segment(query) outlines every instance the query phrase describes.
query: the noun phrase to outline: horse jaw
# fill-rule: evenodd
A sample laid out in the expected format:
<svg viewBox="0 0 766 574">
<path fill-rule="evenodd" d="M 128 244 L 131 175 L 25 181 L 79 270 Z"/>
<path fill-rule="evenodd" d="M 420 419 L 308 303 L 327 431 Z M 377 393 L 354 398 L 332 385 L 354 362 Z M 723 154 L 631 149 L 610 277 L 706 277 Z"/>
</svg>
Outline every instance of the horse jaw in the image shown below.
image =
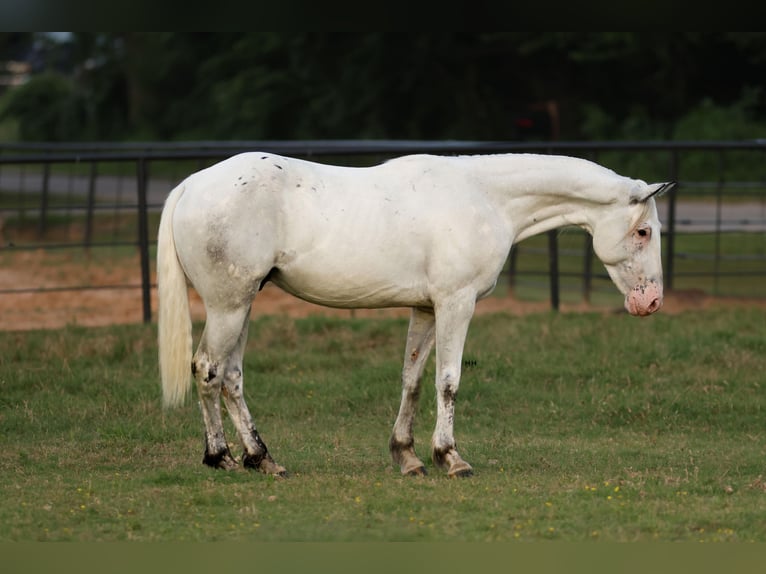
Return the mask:
<svg viewBox="0 0 766 574">
<path fill-rule="evenodd" d="M 628 292 L 625 298 L 625 308 L 631 315 L 638 316 L 647 316 L 657 311 L 662 307 L 663 301 L 663 291 L 662 284 L 655 281 L 648 281 L 650 282 L 638 285 Z"/>
</svg>

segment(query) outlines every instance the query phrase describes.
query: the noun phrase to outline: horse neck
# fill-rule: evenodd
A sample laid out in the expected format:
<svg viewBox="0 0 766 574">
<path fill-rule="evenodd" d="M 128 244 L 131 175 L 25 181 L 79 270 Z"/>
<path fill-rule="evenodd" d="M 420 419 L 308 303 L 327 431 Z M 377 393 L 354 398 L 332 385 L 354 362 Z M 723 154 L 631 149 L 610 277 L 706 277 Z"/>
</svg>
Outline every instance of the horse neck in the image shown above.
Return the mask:
<svg viewBox="0 0 766 574">
<path fill-rule="evenodd" d="M 510 154 L 488 158 L 485 165 L 479 168 L 482 179 L 512 227 L 517 241 L 553 229 L 570 225 L 580 226 L 591 233 L 598 218 L 603 216 L 604 206 L 616 202 L 615 191 L 621 182 L 628 180 L 607 169 L 586 160 L 561 156 L 547 156 L 528 154 Z"/>
</svg>

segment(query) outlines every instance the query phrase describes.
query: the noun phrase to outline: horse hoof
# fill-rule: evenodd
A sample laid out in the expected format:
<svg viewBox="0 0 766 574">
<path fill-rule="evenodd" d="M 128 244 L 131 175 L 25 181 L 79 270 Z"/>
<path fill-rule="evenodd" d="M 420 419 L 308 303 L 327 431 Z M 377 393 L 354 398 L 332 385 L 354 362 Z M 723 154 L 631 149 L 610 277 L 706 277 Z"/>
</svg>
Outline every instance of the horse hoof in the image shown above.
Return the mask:
<svg viewBox="0 0 766 574">
<path fill-rule="evenodd" d="M 406 476 L 425 476 L 427 475 L 427 471 L 425 467 L 424 466 L 420 466 L 409 470 L 404 473 L 402 473 Z"/>
<path fill-rule="evenodd" d="M 246 454 L 243 455 L 243 465 L 247 468 L 254 470 L 260 471 L 261 473 L 279 478 L 286 478 L 288 474 L 286 469 L 282 466 L 276 463 L 268 453 L 260 459 Z"/>
<path fill-rule="evenodd" d="M 473 476 L 473 470 L 470 468 L 466 468 L 462 469 L 451 472 L 447 475 L 451 478 L 468 478 Z"/>
</svg>

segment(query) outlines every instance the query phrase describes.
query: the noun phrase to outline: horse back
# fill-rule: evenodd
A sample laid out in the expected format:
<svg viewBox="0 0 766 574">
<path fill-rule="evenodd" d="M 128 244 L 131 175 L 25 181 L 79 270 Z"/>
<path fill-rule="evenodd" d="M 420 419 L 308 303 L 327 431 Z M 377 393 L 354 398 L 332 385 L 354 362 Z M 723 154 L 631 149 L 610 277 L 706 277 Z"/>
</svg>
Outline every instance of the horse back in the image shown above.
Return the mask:
<svg viewBox="0 0 766 574">
<path fill-rule="evenodd" d="M 236 156 L 189 177 L 187 190 L 178 207 L 176 229 L 189 238 L 187 252 L 178 256 L 191 260 L 198 257 L 208 262 L 194 262 L 200 275 L 209 274 L 203 267 L 218 264 L 225 270 L 233 269 L 251 283 L 248 293 L 266 276 L 289 292 L 316 303 L 345 307 L 367 307 L 429 304 L 434 282 L 462 284 L 478 281 L 487 289 L 507 254 L 507 238 L 492 237 L 500 249 L 487 249 L 487 222 L 497 216 L 492 206 L 483 205 L 484 195 L 471 196 L 472 188 L 443 158 L 411 156 L 369 168 L 337 167 L 256 152 Z M 486 261 L 489 252 L 494 261 Z"/>
</svg>

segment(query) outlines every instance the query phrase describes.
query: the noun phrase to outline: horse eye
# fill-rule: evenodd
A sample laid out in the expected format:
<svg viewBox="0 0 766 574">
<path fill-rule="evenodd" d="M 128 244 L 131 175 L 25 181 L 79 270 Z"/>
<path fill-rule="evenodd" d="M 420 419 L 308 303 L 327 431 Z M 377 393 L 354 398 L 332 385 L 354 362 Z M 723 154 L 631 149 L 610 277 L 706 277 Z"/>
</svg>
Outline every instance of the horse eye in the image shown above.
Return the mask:
<svg viewBox="0 0 766 574">
<path fill-rule="evenodd" d="M 649 230 L 645 228 L 641 228 L 637 230 L 638 235 L 641 237 L 645 237 L 649 235 Z"/>
</svg>

